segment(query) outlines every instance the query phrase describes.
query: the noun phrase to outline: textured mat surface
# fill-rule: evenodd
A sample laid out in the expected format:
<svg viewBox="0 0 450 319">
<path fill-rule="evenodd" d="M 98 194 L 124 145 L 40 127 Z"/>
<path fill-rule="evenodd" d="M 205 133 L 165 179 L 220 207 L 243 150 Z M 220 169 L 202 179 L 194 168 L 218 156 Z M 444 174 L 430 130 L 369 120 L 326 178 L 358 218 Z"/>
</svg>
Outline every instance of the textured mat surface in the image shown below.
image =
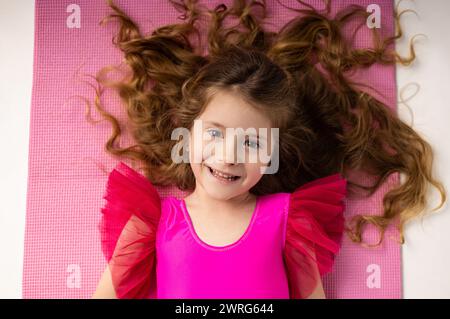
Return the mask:
<svg viewBox="0 0 450 319">
<path fill-rule="evenodd" d="M 93 89 L 78 80 L 77 74 L 82 73 L 94 74 L 101 67 L 110 64 L 118 64 L 122 59 L 121 52 L 113 47 L 111 40 L 117 29 L 117 24 L 113 22 L 99 27 L 99 21 L 111 11 L 103 1 L 80 0 L 76 1 L 36 0 L 34 66 L 30 132 L 29 171 L 23 280 L 23 298 L 90 298 L 106 265 L 100 249 L 100 239 L 96 228 L 99 220 L 107 174 L 118 162 L 104 152 L 104 145 L 111 132 L 110 124 L 104 121 L 94 125 L 86 122 L 84 101 L 73 96 L 80 95 L 92 99 Z M 333 272 L 323 279 L 328 298 L 401 298 L 401 247 L 389 237 L 395 234 L 392 229 L 387 232 L 387 239 L 381 247 L 373 249 L 363 248 L 352 243 L 346 238 Z M 139 24 L 145 34 L 160 25 L 175 22 L 180 14 L 164 1 L 115 0 Z M 383 95 L 382 100 L 392 107 L 396 107 L 395 67 L 376 66 L 354 75 L 360 79 L 365 79 Z M 380 214 L 382 197 L 388 186 L 386 185 L 368 200 L 347 200 L 346 218 L 358 213 Z M 293 12 L 270 0 L 268 4 L 271 25 L 269 29 L 276 30 L 293 16 Z M 381 8 L 382 33 L 387 36 L 393 33 L 393 3 L 389 0 L 380 0 L 376 2 Z M 121 114 L 118 96 L 106 90 L 102 101 L 107 109 L 121 118 Z M 369 28 L 362 27 L 356 38 L 356 46 L 370 45 Z M 370 228 L 364 236 L 368 241 L 375 242 L 378 234 Z M 161 195 L 184 195 L 174 189 L 160 189 Z M 355 1 L 335 1 L 333 11 L 346 5 Z M 285 5 L 298 8 L 299 4 L 293 0 L 284 0 Z M 230 1 L 208 1 L 207 7 L 211 8 L 219 3 L 230 3 Z M 308 1 L 315 6 L 322 7 L 322 1 Z M 372 1 L 357 1 L 359 5 L 368 6 Z M 389 182 L 396 183 L 398 177 L 393 177 Z M 94 119 L 101 119 L 97 114 L 93 114 Z"/>
</svg>

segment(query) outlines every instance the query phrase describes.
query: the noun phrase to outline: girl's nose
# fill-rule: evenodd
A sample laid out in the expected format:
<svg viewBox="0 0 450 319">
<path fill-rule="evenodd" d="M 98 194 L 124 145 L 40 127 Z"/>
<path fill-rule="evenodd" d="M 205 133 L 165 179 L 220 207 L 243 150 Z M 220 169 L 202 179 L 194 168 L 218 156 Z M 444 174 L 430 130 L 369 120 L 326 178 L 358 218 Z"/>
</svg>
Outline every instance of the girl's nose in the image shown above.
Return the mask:
<svg viewBox="0 0 450 319">
<path fill-rule="evenodd" d="M 234 134 L 233 136 L 227 137 L 225 141 L 225 146 L 224 144 L 225 152 L 224 157 L 226 163 L 231 164 L 237 163 L 237 151 L 236 147 L 237 143 L 237 138 Z"/>
</svg>

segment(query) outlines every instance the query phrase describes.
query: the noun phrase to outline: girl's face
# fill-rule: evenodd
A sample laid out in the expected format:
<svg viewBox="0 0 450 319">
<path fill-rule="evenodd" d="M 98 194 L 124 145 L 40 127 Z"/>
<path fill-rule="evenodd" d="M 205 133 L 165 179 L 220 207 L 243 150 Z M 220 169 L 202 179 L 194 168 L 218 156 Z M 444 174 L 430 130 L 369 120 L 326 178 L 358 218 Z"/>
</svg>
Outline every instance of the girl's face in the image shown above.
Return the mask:
<svg viewBox="0 0 450 319">
<path fill-rule="evenodd" d="M 196 120 L 198 126 L 197 129 L 192 128 L 190 132 L 189 153 L 190 164 L 196 179 L 196 188 L 201 187 L 203 192 L 216 199 L 226 200 L 248 192 L 262 177 L 264 168 L 270 164 L 259 155 L 261 151 L 269 158 L 271 154 L 271 121 L 267 116 L 234 94 L 220 91 L 214 96 L 201 115 Z M 197 157 L 193 156 L 197 150 Z M 251 157 L 250 153 L 257 156 Z"/>
</svg>

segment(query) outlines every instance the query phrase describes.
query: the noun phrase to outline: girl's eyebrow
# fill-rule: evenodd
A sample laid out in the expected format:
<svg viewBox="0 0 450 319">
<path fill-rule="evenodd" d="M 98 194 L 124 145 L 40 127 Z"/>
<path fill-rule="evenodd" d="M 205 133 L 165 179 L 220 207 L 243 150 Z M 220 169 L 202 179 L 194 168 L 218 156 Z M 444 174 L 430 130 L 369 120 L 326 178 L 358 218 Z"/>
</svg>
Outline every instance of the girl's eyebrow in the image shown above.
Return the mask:
<svg viewBox="0 0 450 319">
<path fill-rule="evenodd" d="M 226 128 L 226 127 L 219 123 L 214 121 L 210 121 L 206 120 L 208 121 L 204 121 L 205 123 L 213 125 L 219 127 L 227 129 Z M 255 136 L 260 140 L 267 140 L 267 138 L 263 136 L 259 136 L 259 134 L 249 134 L 249 136 Z"/>
<path fill-rule="evenodd" d="M 221 124 L 217 122 L 211 121 L 203 121 L 206 123 L 211 124 L 215 126 L 222 127 L 220 128 L 224 128 L 226 127 Z"/>
</svg>

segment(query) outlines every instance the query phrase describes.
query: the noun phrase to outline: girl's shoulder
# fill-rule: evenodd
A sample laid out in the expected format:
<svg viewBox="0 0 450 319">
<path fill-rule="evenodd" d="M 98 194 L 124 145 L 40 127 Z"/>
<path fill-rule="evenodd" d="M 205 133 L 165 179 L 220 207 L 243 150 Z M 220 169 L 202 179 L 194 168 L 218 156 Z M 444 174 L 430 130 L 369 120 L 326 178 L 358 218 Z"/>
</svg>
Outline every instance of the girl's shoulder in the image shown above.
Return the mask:
<svg viewBox="0 0 450 319">
<path fill-rule="evenodd" d="M 294 210 L 298 208 L 318 208 L 329 205 L 333 206 L 334 205 L 342 206 L 344 198 L 347 196 L 347 180 L 340 174 L 334 174 L 308 182 L 296 188 L 292 193 L 288 193 L 289 201 L 289 210 Z"/>
<path fill-rule="evenodd" d="M 174 195 L 170 195 L 161 199 L 161 220 L 168 221 L 170 221 L 172 225 L 178 221 L 183 220 L 183 199 L 175 196 Z"/>
<path fill-rule="evenodd" d="M 296 208 L 316 208 L 325 205 L 342 204 L 342 200 L 347 196 L 347 183 L 345 178 L 340 174 L 335 174 L 313 180 L 298 187 L 293 192 L 281 192 L 258 196 L 260 201 L 264 201 L 266 205 L 280 208 L 281 207 L 285 208 L 285 212 L 296 210 Z"/>
<path fill-rule="evenodd" d="M 128 222 L 132 222 L 135 226 L 139 224 L 141 228 L 154 229 L 158 224 L 161 213 L 161 201 L 158 192 L 151 182 L 146 177 L 123 162 L 119 162 L 108 175 L 106 186 L 103 197 L 105 201 L 101 209 L 102 216 L 98 227 L 102 235 L 102 246 L 103 252 L 107 259 L 110 260 L 120 235 Z"/>
<path fill-rule="evenodd" d="M 121 219 L 122 221 L 127 220 L 133 215 L 150 224 L 156 224 L 160 216 L 161 206 L 161 200 L 158 192 L 150 180 L 140 173 L 121 161 L 114 168 L 109 174 L 106 185 L 106 189 L 103 198 L 107 201 L 102 211 L 110 214 L 103 216 L 106 217 Z M 111 213 L 111 211 L 121 211 L 120 215 Z"/>
<path fill-rule="evenodd" d="M 143 206 L 144 204 L 153 203 L 159 206 L 160 200 L 158 192 L 150 180 L 140 173 L 121 161 L 114 168 L 109 174 L 107 182 L 105 195 L 104 198 L 109 201 L 114 200 L 112 201 L 122 202 L 125 204 L 130 204 L 134 206 Z"/>
<path fill-rule="evenodd" d="M 311 181 L 300 186 L 290 193 L 281 193 L 285 201 L 286 222 L 288 230 L 291 228 L 301 233 L 302 228 L 305 230 L 303 234 L 310 230 L 315 228 L 318 236 L 322 235 L 329 238 L 335 242 L 340 242 L 341 237 L 344 226 L 344 221 L 345 199 L 347 195 L 347 180 L 340 174 L 334 174 Z M 313 236 L 309 239 L 317 238 Z"/>
</svg>

